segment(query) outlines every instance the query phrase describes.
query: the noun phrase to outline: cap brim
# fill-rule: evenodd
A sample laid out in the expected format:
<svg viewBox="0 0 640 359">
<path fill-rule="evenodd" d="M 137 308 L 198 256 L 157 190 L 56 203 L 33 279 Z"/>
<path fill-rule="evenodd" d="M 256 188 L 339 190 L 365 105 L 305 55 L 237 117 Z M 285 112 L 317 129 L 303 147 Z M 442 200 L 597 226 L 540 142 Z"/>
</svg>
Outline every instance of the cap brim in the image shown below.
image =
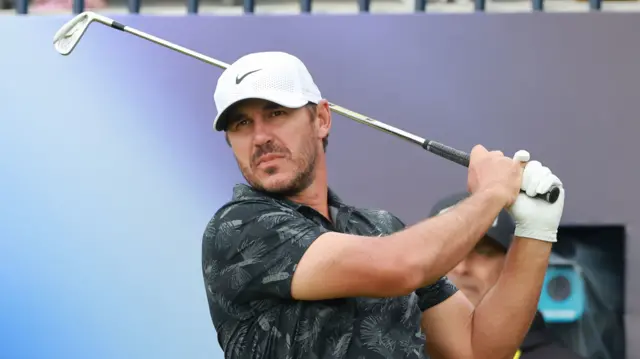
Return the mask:
<svg viewBox="0 0 640 359">
<path fill-rule="evenodd" d="M 490 227 L 485 234 L 487 236 L 499 244 L 506 249 L 510 247 L 512 233 L 506 233 L 506 227 L 504 227 L 509 225 L 504 223 L 506 221 L 512 222 L 510 215 L 504 209 L 499 213 L 499 217 L 498 219 L 500 224 L 496 227 Z M 459 192 L 446 197 L 437 202 L 432 208 L 429 216 L 434 217 L 448 210 L 462 201 L 468 198 L 470 194 L 466 192 Z"/>
<path fill-rule="evenodd" d="M 485 235 L 490 238 L 502 247 L 503 249 L 508 250 L 508 249 L 510 245 L 511 239 L 507 236 L 503 232 L 496 228 L 489 228 L 486 234 Z"/>
<path fill-rule="evenodd" d="M 430 210 L 429 217 L 433 217 L 438 215 L 456 205 L 463 200 L 469 197 L 469 193 L 465 192 L 459 192 L 450 195 L 439 200 Z"/>
<path fill-rule="evenodd" d="M 216 131 L 222 131 L 226 129 L 228 120 L 226 117 L 232 107 L 242 101 L 252 99 L 259 99 L 272 102 L 284 107 L 293 108 L 299 108 L 307 104 L 310 100 L 300 95 L 280 92 L 263 92 L 259 94 L 250 94 L 239 96 L 219 113 L 214 120 L 213 126 Z"/>
</svg>

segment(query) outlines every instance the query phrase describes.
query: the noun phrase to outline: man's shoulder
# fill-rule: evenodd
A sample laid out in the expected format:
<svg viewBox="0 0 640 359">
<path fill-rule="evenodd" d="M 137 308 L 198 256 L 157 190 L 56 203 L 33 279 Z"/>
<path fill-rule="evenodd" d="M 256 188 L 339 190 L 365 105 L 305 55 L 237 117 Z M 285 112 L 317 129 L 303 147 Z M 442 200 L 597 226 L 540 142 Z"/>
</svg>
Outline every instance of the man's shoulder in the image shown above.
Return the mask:
<svg viewBox="0 0 640 359">
<path fill-rule="evenodd" d="M 531 349 L 533 350 L 523 352 L 522 359 L 534 359 L 538 358 L 553 359 L 584 359 L 584 358 L 572 350 L 557 342 L 550 342 L 546 345 L 544 345 Z"/>
<path fill-rule="evenodd" d="M 375 217 L 373 218 L 388 219 L 396 219 L 400 220 L 398 219 L 400 218 L 390 211 L 384 209 L 376 208 L 367 208 L 355 207 L 355 210 L 368 216 Z"/>
<path fill-rule="evenodd" d="M 536 311 L 536 315 L 530 329 L 525 338 L 521 346 L 523 352 L 522 359 L 546 358 L 581 359 L 583 358 L 562 343 L 548 328 L 541 313 Z"/>
<path fill-rule="evenodd" d="M 233 197 L 229 200 L 220 206 L 210 219 L 206 226 L 204 234 L 204 240 L 209 241 L 222 240 L 221 236 L 227 238 L 240 233 L 242 228 L 246 228 L 246 224 L 251 224 L 251 228 L 250 233 L 266 233 L 278 224 L 297 216 L 296 211 L 292 208 L 271 197 L 258 192 L 245 185 L 235 185 Z"/>
<path fill-rule="evenodd" d="M 294 209 L 282 202 L 266 194 L 260 192 L 244 184 L 238 184 L 233 189 L 233 193 L 232 198 L 220 206 L 211 219 L 210 224 L 217 222 L 228 220 L 237 220 L 246 217 L 250 217 L 271 212 L 283 212 L 289 214 L 295 213 Z"/>
<path fill-rule="evenodd" d="M 354 208 L 354 211 L 363 217 L 374 223 L 382 229 L 389 231 L 396 231 L 404 229 L 406 225 L 398 216 L 391 212 L 387 210 L 375 208 Z"/>
</svg>

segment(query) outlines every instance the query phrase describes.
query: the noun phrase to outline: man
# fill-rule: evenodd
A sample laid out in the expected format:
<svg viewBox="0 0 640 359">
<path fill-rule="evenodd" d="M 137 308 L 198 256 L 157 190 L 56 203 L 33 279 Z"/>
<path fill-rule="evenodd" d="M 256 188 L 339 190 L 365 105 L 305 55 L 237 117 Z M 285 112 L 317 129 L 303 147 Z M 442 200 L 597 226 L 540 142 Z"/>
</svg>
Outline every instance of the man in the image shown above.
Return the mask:
<svg viewBox="0 0 640 359">
<path fill-rule="evenodd" d="M 447 275 L 457 287 L 461 290 L 474 306 L 478 305 L 482 299 L 496 284 L 504 267 L 508 251 L 512 242 L 515 229 L 515 224 L 511 216 L 506 210 L 502 210 L 496 218 L 484 236 L 467 256 L 456 266 Z M 520 359 L 581 359 L 581 357 L 565 347 L 560 342 L 548 329 L 540 312 L 536 312 L 535 318 L 519 350 L 518 355 Z M 431 216 L 436 216 L 449 210 L 458 203 L 469 197 L 469 193 L 461 192 L 445 197 L 432 207 Z"/>
<path fill-rule="evenodd" d="M 232 199 L 216 212 L 204 232 L 202 267 L 211 316 L 226 358 L 309 358 L 368 359 L 383 358 L 490 359 L 512 358 L 533 319 L 550 251 L 563 210 L 564 190 L 555 205 L 535 200 L 520 192 L 522 187 L 530 197 L 555 185 L 562 187 L 561 181 L 539 162 L 531 161 L 525 164 L 478 145 L 471 151 L 467 187 L 473 195 L 450 212 L 408 227 L 390 212 L 353 207 L 343 202 L 327 185 L 326 148 L 332 120 L 328 102 L 324 100 L 305 65 L 296 57 L 279 51 L 245 55 L 224 71 L 218 81 L 214 96 L 218 113 L 213 128 L 224 133 L 247 184 L 235 186 Z M 494 290 L 475 306 L 444 276 L 471 250 L 503 208 L 510 208 L 520 221 L 509 258 Z"/>
</svg>

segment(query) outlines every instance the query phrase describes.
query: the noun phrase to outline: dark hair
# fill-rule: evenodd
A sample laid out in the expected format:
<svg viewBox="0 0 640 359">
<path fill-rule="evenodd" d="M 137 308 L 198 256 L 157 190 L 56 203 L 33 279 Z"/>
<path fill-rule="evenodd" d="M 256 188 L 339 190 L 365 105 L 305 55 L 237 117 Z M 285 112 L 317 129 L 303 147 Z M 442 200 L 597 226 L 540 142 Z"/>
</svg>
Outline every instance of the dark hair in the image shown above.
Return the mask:
<svg viewBox="0 0 640 359">
<path fill-rule="evenodd" d="M 309 102 L 303 107 L 305 108 L 309 111 L 311 116 L 311 120 L 313 121 L 317 114 L 317 104 L 310 102 Z M 322 141 L 324 153 L 325 152 L 328 145 L 328 139 L 329 135 L 327 134 L 328 135 L 324 137 Z M 225 139 L 228 145 L 231 146 L 226 130 L 225 131 Z"/>
</svg>

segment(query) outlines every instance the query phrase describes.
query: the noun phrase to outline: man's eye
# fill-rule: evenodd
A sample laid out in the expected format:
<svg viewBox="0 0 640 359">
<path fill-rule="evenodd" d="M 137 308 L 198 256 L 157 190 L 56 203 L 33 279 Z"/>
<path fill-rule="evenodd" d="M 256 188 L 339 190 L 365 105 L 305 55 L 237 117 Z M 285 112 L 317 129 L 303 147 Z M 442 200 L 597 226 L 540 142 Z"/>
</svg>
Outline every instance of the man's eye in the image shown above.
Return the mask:
<svg viewBox="0 0 640 359">
<path fill-rule="evenodd" d="M 280 110 L 276 110 L 271 113 L 272 117 L 274 117 L 279 116 L 284 114 L 284 111 Z"/>
<path fill-rule="evenodd" d="M 242 125 L 247 125 L 249 121 L 245 119 L 243 120 L 237 121 L 235 127 L 238 128 L 244 126 Z"/>
<path fill-rule="evenodd" d="M 475 252 L 481 255 L 490 257 L 495 255 L 498 253 L 495 249 L 491 248 L 477 248 L 476 247 Z"/>
</svg>

